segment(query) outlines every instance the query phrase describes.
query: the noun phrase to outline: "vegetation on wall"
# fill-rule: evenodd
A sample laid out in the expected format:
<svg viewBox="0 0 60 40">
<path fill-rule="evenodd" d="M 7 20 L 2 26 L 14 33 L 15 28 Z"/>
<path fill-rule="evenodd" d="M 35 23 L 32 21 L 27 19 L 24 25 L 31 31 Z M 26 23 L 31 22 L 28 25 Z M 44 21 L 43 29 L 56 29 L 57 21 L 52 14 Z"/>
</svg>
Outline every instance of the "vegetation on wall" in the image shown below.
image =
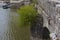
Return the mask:
<svg viewBox="0 0 60 40">
<path fill-rule="evenodd" d="M 19 21 L 20 19 L 19 23 L 21 28 L 23 25 L 23 27 L 30 24 L 31 22 L 35 20 L 35 15 L 36 17 L 37 13 L 33 6 L 31 5 L 23 5 L 25 6 L 21 6 L 17 11 L 19 15 Z"/>
</svg>

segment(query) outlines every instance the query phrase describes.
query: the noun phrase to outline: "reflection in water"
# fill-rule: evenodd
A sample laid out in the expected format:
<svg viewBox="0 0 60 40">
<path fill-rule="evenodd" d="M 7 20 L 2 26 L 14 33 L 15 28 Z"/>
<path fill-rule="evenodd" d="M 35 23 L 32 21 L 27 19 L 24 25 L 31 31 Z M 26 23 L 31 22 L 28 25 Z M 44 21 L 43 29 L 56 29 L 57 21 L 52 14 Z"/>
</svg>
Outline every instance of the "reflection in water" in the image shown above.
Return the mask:
<svg viewBox="0 0 60 40">
<path fill-rule="evenodd" d="M 0 8 L 0 40 L 20 40 L 20 38 L 19 31 L 20 33 L 18 26 L 17 28 L 18 21 L 17 23 L 18 15 L 16 12 L 12 11 L 9 9 L 4 9 Z"/>
</svg>

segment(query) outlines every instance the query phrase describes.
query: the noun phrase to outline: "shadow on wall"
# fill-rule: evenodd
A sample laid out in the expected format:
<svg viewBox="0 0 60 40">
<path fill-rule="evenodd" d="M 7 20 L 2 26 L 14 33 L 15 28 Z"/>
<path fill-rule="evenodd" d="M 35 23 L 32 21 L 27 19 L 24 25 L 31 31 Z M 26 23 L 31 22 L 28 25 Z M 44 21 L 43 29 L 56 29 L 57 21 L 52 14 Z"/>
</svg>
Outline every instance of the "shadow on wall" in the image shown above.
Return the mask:
<svg viewBox="0 0 60 40">
<path fill-rule="evenodd" d="M 37 37 L 43 39 L 49 39 L 51 37 L 49 35 L 50 33 L 47 27 L 43 27 L 43 18 L 39 13 L 36 17 L 36 20 L 35 18 L 34 22 L 31 23 L 31 28 L 30 29 L 32 38 L 33 37 Z"/>
</svg>

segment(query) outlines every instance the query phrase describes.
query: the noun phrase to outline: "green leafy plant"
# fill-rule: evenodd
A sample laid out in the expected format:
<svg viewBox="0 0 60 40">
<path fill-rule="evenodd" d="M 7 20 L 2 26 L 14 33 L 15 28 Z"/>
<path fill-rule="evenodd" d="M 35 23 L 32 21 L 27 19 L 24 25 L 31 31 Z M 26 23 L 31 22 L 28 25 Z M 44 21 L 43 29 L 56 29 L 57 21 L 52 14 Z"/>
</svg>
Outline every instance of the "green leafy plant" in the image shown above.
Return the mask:
<svg viewBox="0 0 60 40">
<path fill-rule="evenodd" d="M 30 24 L 33 20 L 34 21 L 37 14 L 36 10 L 35 9 L 32 5 L 23 5 L 25 6 L 21 6 L 17 11 L 18 15 L 19 13 L 19 19 L 20 21 L 19 22 L 21 28 L 23 25 L 23 27 Z"/>
</svg>

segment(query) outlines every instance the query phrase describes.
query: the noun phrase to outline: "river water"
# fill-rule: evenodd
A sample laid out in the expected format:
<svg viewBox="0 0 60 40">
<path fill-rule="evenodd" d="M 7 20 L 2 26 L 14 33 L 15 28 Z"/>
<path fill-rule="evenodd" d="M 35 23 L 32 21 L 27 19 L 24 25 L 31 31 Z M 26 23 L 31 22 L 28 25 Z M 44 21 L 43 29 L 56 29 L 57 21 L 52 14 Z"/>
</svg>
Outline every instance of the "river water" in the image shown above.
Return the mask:
<svg viewBox="0 0 60 40">
<path fill-rule="evenodd" d="M 11 9 L 6 9 L 0 8 L 0 40 L 20 40 L 20 38 L 19 31 L 20 33 L 18 26 L 17 28 L 18 21 L 17 23 L 18 19 L 17 21 L 18 18 L 18 14 L 14 11 L 12 10 L 11 12 Z"/>
</svg>

